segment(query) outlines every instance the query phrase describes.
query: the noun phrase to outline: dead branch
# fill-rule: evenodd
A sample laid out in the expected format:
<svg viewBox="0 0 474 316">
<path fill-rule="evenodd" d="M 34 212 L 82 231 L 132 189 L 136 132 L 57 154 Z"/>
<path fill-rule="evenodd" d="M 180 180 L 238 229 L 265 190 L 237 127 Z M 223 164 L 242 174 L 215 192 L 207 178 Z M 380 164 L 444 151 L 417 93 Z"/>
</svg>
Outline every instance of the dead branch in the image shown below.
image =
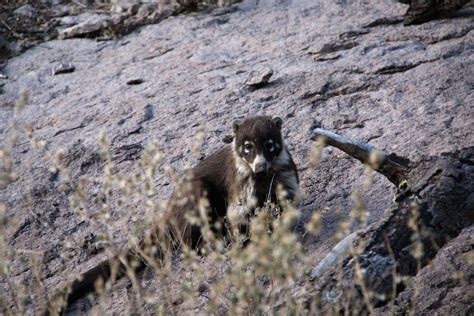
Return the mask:
<svg viewBox="0 0 474 316">
<path fill-rule="evenodd" d="M 404 181 L 404 189 L 400 188 L 394 202 L 394 206 L 385 212 L 381 220 L 349 236 L 338 245 L 313 270 L 314 285 L 322 310 L 330 310 L 331 306 L 362 307 L 367 311 L 374 306 L 378 307 L 388 303 L 400 290 L 393 271 L 399 276 L 413 276 L 431 261 L 442 246 L 460 233 L 462 229 L 473 224 L 474 219 L 474 147 L 469 147 L 448 155 L 429 157 L 424 157 L 415 163 L 409 161 L 396 155 L 382 152 L 379 164 L 375 166 L 371 157 L 377 150 L 369 144 L 361 142 L 320 129 L 314 129 L 312 139 L 323 136 L 327 144 L 338 148 L 364 163 L 368 164 L 388 178 L 392 183 L 399 185 Z"/>
<path fill-rule="evenodd" d="M 393 153 L 387 153 L 374 147 L 374 146 L 364 142 L 353 140 L 349 137 L 340 135 L 320 128 L 313 129 L 311 140 L 315 140 L 321 137 L 326 144 L 335 147 L 343 151 L 352 157 L 357 159 L 363 163 L 369 165 L 376 171 L 384 175 L 387 179 L 398 187 L 407 179 L 407 175 L 411 168 L 411 162 L 406 158 L 397 155 Z"/>
</svg>

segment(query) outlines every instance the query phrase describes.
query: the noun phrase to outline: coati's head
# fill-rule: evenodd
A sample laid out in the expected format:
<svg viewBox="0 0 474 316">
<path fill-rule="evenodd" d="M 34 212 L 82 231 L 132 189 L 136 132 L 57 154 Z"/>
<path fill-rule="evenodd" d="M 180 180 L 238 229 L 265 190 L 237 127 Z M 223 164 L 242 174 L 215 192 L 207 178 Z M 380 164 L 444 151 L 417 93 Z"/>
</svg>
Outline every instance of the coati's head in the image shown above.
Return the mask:
<svg viewBox="0 0 474 316">
<path fill-rule="evenodd" d="M 282 119 L 278 117 L 271 118 L 270 116 L 256 116 L 242 120 L 238 120 L 233 123 L 234 137 L 234 151 L 252 171 L 255 174 L 268 171 L 272 162 L 276 160 L 283 148 L 283 142 L 281 133 Z"/>
</svg>

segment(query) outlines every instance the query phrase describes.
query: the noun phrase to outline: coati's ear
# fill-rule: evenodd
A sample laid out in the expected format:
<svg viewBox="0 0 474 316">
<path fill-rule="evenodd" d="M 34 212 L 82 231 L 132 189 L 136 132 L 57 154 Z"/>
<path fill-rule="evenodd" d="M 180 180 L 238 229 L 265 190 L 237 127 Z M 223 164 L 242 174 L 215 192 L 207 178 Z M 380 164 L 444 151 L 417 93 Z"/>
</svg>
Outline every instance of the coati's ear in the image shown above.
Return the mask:
<svg viewBox="0 0 474 316">
<path fill-rule="evenodd" d="M 234 133 L 238 133 L 237 132 L 241 126 L 242 124 L 242 120 L 235 120 L 233 123 L 233 129 Z"/>
<path fill-rule="evenodd" d="M 280 129 L 281 129 L 282 123 L 282 119 L 279 117 L 276 117 L 272 118 L 273 125 L 274 124 Z"/>
</svg>

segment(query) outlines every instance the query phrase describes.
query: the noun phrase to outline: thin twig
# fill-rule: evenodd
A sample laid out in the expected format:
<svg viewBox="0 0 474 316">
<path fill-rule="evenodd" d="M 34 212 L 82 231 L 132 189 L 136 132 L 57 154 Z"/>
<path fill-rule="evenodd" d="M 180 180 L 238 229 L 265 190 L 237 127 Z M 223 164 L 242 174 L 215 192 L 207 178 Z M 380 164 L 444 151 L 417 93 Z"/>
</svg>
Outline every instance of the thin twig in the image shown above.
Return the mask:
<svg viewBox="0 0 474 316">
<path fill-rule="evenodd" d="M 5 21 L 6 20 L 2 20 L 2 24 L 16 37 L 23 39 L 24 37 L 19 33 L 18 33 L 11 28 Z"/>
</svg>

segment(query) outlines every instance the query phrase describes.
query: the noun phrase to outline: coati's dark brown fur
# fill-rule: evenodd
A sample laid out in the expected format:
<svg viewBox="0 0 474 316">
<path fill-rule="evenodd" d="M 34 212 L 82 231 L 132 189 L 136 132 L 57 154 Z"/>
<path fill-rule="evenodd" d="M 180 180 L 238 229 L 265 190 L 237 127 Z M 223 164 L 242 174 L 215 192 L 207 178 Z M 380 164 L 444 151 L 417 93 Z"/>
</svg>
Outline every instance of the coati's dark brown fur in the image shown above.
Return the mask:
<svg viewBox="0 0 474 316">
<path fill-rule="evenodd" d="M 234 140 L 232 145 L 227 145 L 203 160 L 194 167 L 178 187 L 169 202 L 164 216 L 159 218 L 165 221 L 156 227 L 165 227 L 166 232 L 147 234 L 156 238 L 167 238 L 172 245 L 180 247 L 184 245 L 197 249 L 202 243 L 201 226 L 190 224 L 188 220 L 189 215 L 199 216 L 200 202 L 207 200 L 207 218 L 209 226 L 214 232 L 223 237 L 227 236 L 226 228 L 228 224 L 243 228 L 257 207 L 263 207 L 267 201 L 279 205 L 282 199 L 295 201 L 298 193 L 298 175 L 296 167 L 289 152 L 284 143 L 281 133 L 282 120 L 278 117 L 274 118 L 267 116 L 257 116 L 233 122 Z M 68 305 L 93 290 L 95 281 L 99 278 L 108 278 L 110 274 L 110 267 L 105 261 L 83 275 L 82 280 L 74 282 L 68 300 Z M 133 255 L 131 251 L 124 257 L 128 258 Z M 118 277 L 125 273 L 122 267 Z M 282 194 L 277 194 L 277 188 L 281 189 Z M 164 242 L 155 239 L 155 243 Z"/>
<path fill-rule="evenodd" d="M 234 143 L 224 147 L 202 161 L 191 170 L 190 180 L 192 185 L 185 204 L 179 206 L 173 201 L 170 210 L 174 228 L 173 235 L 175 239 L 193 248 L 198 247 L 201 241 L 201 235 L 200 228 L 189 224 L 184 216 L 191 210 L 197 210 L 199 201 L 204 197 L 210 202 L 208 211 L 210 226 L 218 233 L 225 237 L 226 220 L 229 224 L 244 225 L 256 208 L 264 206 L 266 201 L 276 204 L 280 202 L 277 197 L 277 187 L 281 188 L 284 200 L 295 200 L 298 190 L 298 176 L 296 167 L 289 152 L 285 146 L 281 133 L 282 119 L 265 116 L 255 116 L 242 121 L 237 121 L 233 123 L 234 135 Z M 172 199 L 178 199 L 176 195 Z"/>
</svg>

